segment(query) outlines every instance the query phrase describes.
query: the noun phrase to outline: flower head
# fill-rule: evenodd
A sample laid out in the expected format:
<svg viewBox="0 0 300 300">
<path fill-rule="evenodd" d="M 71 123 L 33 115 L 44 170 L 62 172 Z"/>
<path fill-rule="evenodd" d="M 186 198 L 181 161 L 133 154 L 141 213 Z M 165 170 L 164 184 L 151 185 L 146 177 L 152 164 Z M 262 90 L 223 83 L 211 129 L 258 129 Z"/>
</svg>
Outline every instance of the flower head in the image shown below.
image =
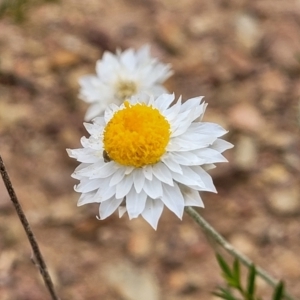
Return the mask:
<svg viewBox="0 0 300 300">
<path fill-rule="evenodd" d="M 180 99 L 171 107 L 175 95 L 164 94 L 156 98 L 152 96 L 144 95 L 134 96 L 128 101 L 119 106 L 112 104 L 105 112 L 104 116 L 95 118 L 92 124 L 86 122 L 85 127 L 91 136 L 87 138 L 83 137 L 81 141 L 83 148 L 68 151 L 69 156 L 75 158 L 81 162 L 72 176 L 81 181 L 74 189 L 82 194 L 77 205 L 96 202 L 100 203 L 99 214 L 101 219 L 105 219 L 118 208 L 120 216 L 127 211 L 130 219 L 135 218 L 140 215 L 156 229 L 158 221 L 165 205 L 181 219 L 185 206 L 204 206 L 198 191 L 205 191 L 216 192 L 214 185 L 210 176 L 205 170 L 213 167 L 215 163 L 227 161 L 221 153 L 233 145 L 219 138 L 227 132 L 218 124 L 196 121 L 202 118 L 206 107 L 205 102 L 201 103 L 202 97 L 192 98 L 182 104 Z"/>
<path fill-rule="evenodd" d="M 96 75 L 88 75 L 81 77 L 79 82 L 81 87 L 80 92 L 80 98 L 85 101 L 91 104 L 85 116 L 85 120 L 89 121 L 103 112 L 110 103 L 120 104 L 126 99 L 141 92 L 147 92 L 157 96 L 167 91 L 162 84 L 172 73 L 170 66 L 158 62 L 158 60 L 150 56 L 150 51 L 149 46 L 144 46 L 135 52 L 132 48 L 123 52 L 117 51 L 116 55 L 109 52 L 104 53 L 102 60 L 97 61 L 96 68 Z"/>
</svg>

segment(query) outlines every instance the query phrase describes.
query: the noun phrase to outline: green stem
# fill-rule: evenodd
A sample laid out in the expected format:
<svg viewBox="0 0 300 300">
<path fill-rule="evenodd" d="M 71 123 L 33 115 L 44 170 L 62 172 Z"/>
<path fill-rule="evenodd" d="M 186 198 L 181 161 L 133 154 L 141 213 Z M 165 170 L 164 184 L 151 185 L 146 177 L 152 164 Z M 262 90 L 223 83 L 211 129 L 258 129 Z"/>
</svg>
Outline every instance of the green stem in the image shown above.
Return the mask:
<svg viewBox="0 0 300 300">
<path fill-rule="evenodd" d="M 236 249 L 220 234 L 200 215 L 197 211 L 190 207 L 185 208 L 186 213 L 190 215 L 203 230 L 207 234 L 211 237 L 220 245 L 230 254 L 234 257 L 240 260 L 246 267 L 250 268 L 253 263 L 249 258 L 240 252 Z M 278 285 L 279 281 L 273 278 L 268 272 L 258 266 L 256 269 L 257 275 L 261 277 L 264 280 L 271 286 L 275 288 Z M 290 300 L 294 300 L 294 298 L 286 292 L 284 294 L 285 299 Z"/>
</svg>

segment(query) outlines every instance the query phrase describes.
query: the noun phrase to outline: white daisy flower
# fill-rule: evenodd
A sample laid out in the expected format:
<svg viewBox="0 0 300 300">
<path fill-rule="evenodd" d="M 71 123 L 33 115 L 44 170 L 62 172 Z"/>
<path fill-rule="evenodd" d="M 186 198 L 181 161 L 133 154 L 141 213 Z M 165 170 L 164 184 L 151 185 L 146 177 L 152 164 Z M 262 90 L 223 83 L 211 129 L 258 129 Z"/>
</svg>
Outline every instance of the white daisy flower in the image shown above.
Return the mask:
<svg viewBox="0 0 300 300">
<path fill-rule="evenodd" d="M 83 137 L 81 141 L 83 148 L 73 150 L 67 149 L 69 156 L 77 159 L 81 163 L 76 169 L 72 176 L 81 181 L 74 189 L 82 194 L 78 202 L 78 206 L 89 203 L 100 203 L 99 214 L 101 219 L 107 218 L 118 208 L 121 217 L 127 210 L 130 219 L 135 218 L 141 215 L 155 230 L 165 205 L 181 219 L 185 206 L 204 206 L 198 191 L 205 191 L 216 192 L 212 179 L 205 170 L 213 167 L 215 163 L 227 161 L 221 153 L 233 145 L 219 138 L 227 132 L 220 125 L 200 121 L 205 111 L 206 103 L 201 103 L 202 97 L 192 98 L 182 104 L 180 99 L 171 107 L 175 95 L 164 94 L 156 98 L 146 95 L 140 95 L 131 97 L 130 101 L 126 101 L 119 107 L 113 104 L 106 110 L 104 116 L 93 119 L 93 124 L 85 123 L 85 127 L 90 134 L 89 138 Z"/>
<path fill-rule="evenodd" d="M 132 48 L 123 52 L 117 51 L 116 55 L 109 52 L 105 52 L 101 60 L 98 60 L 96 64 L 96 75 L 87 75 L 80 78 L 79 82 L 81 87 L 79 97 L 86 102 L 91 104 L 86 113 L 85 120 L 88 121 L 101 114 L 111 102 L 119 105 L 126 99 L 141 92 L 146 92 L 157 96 L 168 91 L 161 84 L 173 74 L 170 65 L 159 63 L 158 60 L 150 56 L 150 48 L 147 44 L 135 52 Z"/>
</svg>

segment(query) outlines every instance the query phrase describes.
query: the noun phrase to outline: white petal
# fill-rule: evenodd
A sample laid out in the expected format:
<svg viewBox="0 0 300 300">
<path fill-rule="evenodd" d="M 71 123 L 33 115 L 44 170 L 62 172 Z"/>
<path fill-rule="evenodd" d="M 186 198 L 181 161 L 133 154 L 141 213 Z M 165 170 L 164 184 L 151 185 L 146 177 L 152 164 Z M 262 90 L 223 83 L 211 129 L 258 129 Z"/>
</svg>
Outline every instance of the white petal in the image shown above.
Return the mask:
<svg viewBox="0 0 300 300">
<path fill-rule="evenodd" d="M 201 97 L 197 97 L 189 99 L 182 104 L 181 107 L 181 111 L 184 111 L 193 109 L 197 107 L 199 107 L 199 106 L 201 102 L 204 97 L 205 96 L 199 96 Z"/>
<path fill-rule="evenodd" d="M 77 206 L 81 206 L 89 203 L 93 203 L 95 202 L 94 200 L 95 192 L 88 192 L 90 193 L 85 193 L 81 195 L 78 201 Z"/>
<path fill-rule="evenodd" d="M 82 181 L 76 186 L 74 188 L 75 191 L 81 193 L 85 193 L 93 191 L 99 188 L 99 187 L 101 183 L 101 179 L 96 179 L 92 180 L 89 179 Z"/>
<path fill-rule="evenodd" d="M 171 122 L 171 133 L 172 131 L 171 137 L 177 136 L 181 134 L 183 132 L 185 132 L 190 125 L 192 121 L 189 116 L 193 113 L 190 111 L 186 111 L 182 113 L 180 113 L 178 114 L 176 118 L 176 119 Z M 179 132 L 180 131 L 182 132 Z"/>
<path fill-rule="evenodd" d="M 112 103 L 107 107 L 106 107 L 104 115 L 104 119 L 106 124 L 108 123 L 113 116 L 116 111 L 119 110 L 119 107 Z"/>
<path fill-rule="evenodd" d="M 136 59 L 135 54 L 133 50 L 134 49 L 129 49 L 125 51 L 121 54 L 120 60 L 126 69 L 131 72 L 134 72 L 136 65 Z"/>
<path fill-rule="evenodd" d="M 102 144 L 103 144 L 101 140 L 97 139 L 96 139 L 91 136 L 88 140 L 86 137 L 82 137 L 80 141 L 83 147 L 86 148 L 90 148 L 96 150 L 103 150 Z"/>
<path fill-rule="evenodd" d="M 110 163 L 105 163 L 105 165 L 91 174 L 89 177 L 90 179 L 99 178 L 106 178 L 112 175 L 116 170 L 116 168 L 114 162 L 108 162 Z"/>
<path fill-rule="evenodd" d="M 97 118 L 97 123 L 92 123 L 94 124 L 84 122 L 83 124 L 86 129 L 89 133 L 91 135 L 99 137 L 103 130 L 105 125 L 104 118 L 102 117 L 98 117 L 94 119 L 96 120 Z M 98 125 L 102 124 L 101 125 L 101 126 Z"/>
<path fill-rule="evenodd" d="M 120 218 L 125 214 L 127 210 L 125 206 L 120 206 L 118 209 L 119 214 L 119 218 Z"/>
<path fill-rule="evenodd" d="M 74 173 L 77 174 L 84 176 L 89 176 L 91 171 L 94 171 L 104 166 L 105 165 L 104 161 L 101 160 L 96 163 L 92 164 L 81 164 L 75 169 Z"/>
<path fill-rule="evenodd" d="M 98 162 L 78 171 L 76 171 L 76 174 L 78 174 L 82 176 L 85 176 L 91 179 L 98 178 L 105 178 L 111 176 L 116 170 L 114 163 L 115 162 L 104 163 L 104 161 L 99 161 L 101 162 Z"/>
<path fill-rule="evenodd" d="M 205 190 L 216 193 L 217 192 L 215 187 L 213 183 L 213 181 L 210 175 L 199 166 L 192 166 L 191 169 L 198 174 L 201 178 L 201 179 L 205 186 Z"/>
<path fill-rule="evenodd" d="M 205 171 L 207 171 L 215 168 L 217 167 L 213 164 L 205 164 L 201 166 Z"/>
<path fill-rule="evenodd" d="M 128 175 L 132 173 L 132 170 L 133 172 L 135 168 L 131 166 L 127 166 L 125 171 L 125 175 Z"/>
<path fill-rule="evenodd" d="M 67 149 L 67 152 L 70 157 L 75 158 L 79 161 L 85 163 L 97 163 L 95 162 L 99 161 L 99 151 L 97 150 L 91 149 L 81 148 L 79 149 Z"/>
<path fill-rule="evenodd" d="M 192 152 L 194 153 L 205 161 L 204 164 L 207 164 L 221 162 L 227 162 L 227 159 L 221 154 L 217 151 L 213 149 L 209 148 L 205 148 L 201 149 L 195 150 Z"/>
<path fill-rule="evenodd" d="M 181 98 L 179 98 L 179 99 L 174 105 L 167 109 L 164 113 L 164 115 L 169 122 L 170 123 L 175 119 L 180 111 L 181 105 Z"/>
<path fill-rule="evenodd" d="M 104 109 L 105 111 L 106 105 L 103 103 L 96 102 L 94 103 L 88 107 L 87 111 L 84 117 L 85 122 L 86 121 L 89 121 L 103 113 Z"/>
<path fill-rule="evenodd" d="M 142 213 L 143 218 L 156 230 L 157 228 L 158 221 L 161 215 L 163 210 L 163 206 L 164 206 L 162 201 L 158 199 L 154 200 L 150 198 L 147 198 L 144 211 Z"/>
<path fill-rule="evenodd" d="M 200 133 L 211 135 L 216 136 L 214 137 L 219 137 L 223 135 L 228 132 L 225 129 L 219 125 L 214 123 L 204 122 L 197 122 L 192 124 L 193 127 L 194 125 L 197 129 L 197 132 Z"/>
<path fill-rule="evenodd" d="M 142 168 L 142 170 L 144 175 L 146 179 L 151 180 L 152 180 L 153 175 L 152 174 L 152 166 L 150 165 L 148 165 Z"/>
<path fill-rule="evenodd" d="M 185 206 L 189 206 L 204 207 L 204 204 L 200 196 L 199 192 L 193 189 L 186 187 L 182 188 L 184 189 L 181 188 L 185 202 Z"/>
<path fill-rule="evenodd" d="M 143 186 L 143 189 L 147 195 L 153 199 L 156 199 L 162 196 L 163 195 L 162 184 L 156 177 L 153 177 L 152 180 L 148 180 L 146 179 Z"/>
<path fill-rule="evenodd" d="M 117 199 L 113 198 L 111 199 L 110 199 L 101 203 L 99 209 L 99 213 L 101 221 L 102 220 L 106 218 L 112 214 L 119 206 L 122 203 L 123 199 Z"/>
<path fill-rule="evenodd" d="M 101 194 L 99 193 L 100 198 L 101 196 L 101 201 L 98 202 L 101 202 L 106 201 L 112 197 L 116 194 L 116 186 L 109 187 L 108 185 L 101 187 Z"/>
<path fill-rule="evenodd" d="M 182 174 L 182 170 L 180 165 L 171 158 L 173 157 L 170 157 L 170 153 L 167 153 L 161 157 L 162 162 L 165 163 L 166 166 L 172 171 L 176 173 Z"/>
<path fill-rule="evenodd" d="M 181 219 L 183 214 L 184 208 L 184 199 L 180 190 L 177 184 L 175 183 L 173 187 L 172 187 L 168 185 L 163 185 L 163 195 L 162 199 L 161 199 L 166 206 L 172 211 Z"/>
<path fill-rule="evenodd" d="M 169 143 L 167 146 L 166 150 L 171 152 L 172 151 L 188 151 L 206 147 L 209 147 L 216 139 L 216 138 L 212 136 L 208 136 L 197 134 L 186 134 L 186 133 L 179 136 L 170 139 Z"/>
<path fill-rule="evenodd" d="M 216 150 L 221 153 L 228 149 L 232 148 L 233 146 L 232 144 L 226 141 L 221 139 L 217 139 L 212 145 L 213 146 L 209 147 L 215 150 Z"/>
<path fill-rule="evenodd" d="M 99 117 L 94 118 L 92 122 L 94 123 L 92 124 L 94 127 L 103 128 L 104 128 L 104 127 L 106 124 L 103 116 Z M 91 123 L 86 123 L 89 124 Z"/>
<path fill-rule="evenodd" d="M 136 168 L 133 172 L 133 178 L 134 186 L 135 188 L 137 193 L 140 193 L 142 189 L 144 184 L 145 178 L 143 171 L 141 168 Z"/>
<path fill-rule="evenodd" d="M 203 164 L 207 162 L 207 159 L 204 158 L 199 155 L 194 154 L 193 152 L 186 151 L 184 152 L 171 152 L 169 153 L 169 157 L 175 162 L 181 165 L 189 166 L 192 165 L 198 165 Z"/>
<path fill-rule="evenodd" d="M 133 184 L 133 176 L 129 175 L 127 176 L 125 176 L 121 182 L 117 185 L 116 186 L 116 199 L 123 198 L 127 195 L 131 188 Z"/>
<path fill-rule="evenodd" d="M 172 186 L 173 186 L 173 180 L 172 175 L 170 171 L 163 162 L 158 162 L 152 166 L 152 170 L 155 177 L 156 176 L 157 179 L 163 182 Z"/>
<path fill-rule="evenodd" d="M 147 44 L 143 46 L 137 51 L 137 60 L 139 63 L 144 62 L 144 61 L 149 59 L 150 57 L 150 46 Z"/>
<path fill-rule="evenodd" d="M 174 100 L 175 99 L 175 95 L 173 94 L 162 94 L 162 95 L 158 97 L 155 101 L 155 107 L 159 109 L 161 111 L 165 111 L 171 104 Z"/>
<path fill-rule="evenodd" d="M 119 167 L 116 171 L 111 177 L 110 181 L 109 186 L 113 186 L 117 184 L 124 178 L 125 174 L 126 168 Z"/>
<path fill-rule="evenodd" d="M 142 212 L 144 210 L 147 197 L 146 193 L 142 191 L 141 193 L 137 194 L 134 188 L 132 188 L 126 197 L 126 206 L 128 214 L 130 219 L 138 217 Z"/>
<path fill-rule="evenodd" d="M 190 186 L 196 186 L 199 188 L 205 188 L 205 185 L 202 180 L 201 177 L 188 166 L 182 166 L 182 170 L 183 172 L 182 174 L 176 173 L 173 172 L 172 175 L 174 180 L 182 184 Z"/>
</svg>

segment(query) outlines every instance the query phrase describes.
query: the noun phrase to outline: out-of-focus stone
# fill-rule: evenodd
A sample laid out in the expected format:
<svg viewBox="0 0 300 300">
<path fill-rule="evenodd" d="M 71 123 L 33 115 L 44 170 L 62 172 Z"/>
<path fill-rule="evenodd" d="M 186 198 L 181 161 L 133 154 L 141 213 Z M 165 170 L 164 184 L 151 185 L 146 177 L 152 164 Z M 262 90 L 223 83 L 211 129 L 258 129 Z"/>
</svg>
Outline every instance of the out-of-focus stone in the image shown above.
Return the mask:
<svg viewBox="0 0 300 300">
<path fill-rule="evenodd" d="M 251 15 L 247 14 L 237 14 L 233 20 L 235 29 L 236 39 L 237 42 L 239 46 L 240 46 L 245 50 L 250 53 L 256 50 L 260 43 L 262 36 L 262 32 L 257 19 Z"/>
<path fill-rule="evenodd" d="M 172 272 L 171 272 L 168 278 L 168 281 L 169 289 L 177 294 L 179 293 L 183 293 L 186 291 L 193 289 L 198 289 L 197 285 L 191 277 L 189 273 L 188 275 L 187 272 L 181 270 L 177 270 Z"/>
<path fill-rule="evenodd" d="M 68 148 L 70 148 L 70 149 L 78 147 L 78 142 L 81 136 L 80 135 L 77 129 L 73 127 L 64 127 L 60 130 L 59 134 L 60 142 Z"/>
<path fill-rule="evenodd" d="M 287 89 L 287 83 L 286 79 L 281 72 L 280 72 L 276 70 L 268 69 L 264 72 L 262 72 L 258 78 L 258 83 L 262 91 L 267 92 L 281 93 L 285 93 Z"/>
<path fill-rule="evenodd" d="M 263 144 L 266 145 L 279 149 L 284 150 L 290 148 L 293 144 L 297 138 L 294 134 L 286 131 L 283 131 L 277 128 L 273 127 L 267 127 L 263 129 L 265 130 L 260 131 L 259 134 L 260 139 Z M 273 133 L 276 132 L 276 134 Z"/>
<path fill-rule="evenodd" d="M 299 17 L 300 15 L 300 4 L 298 0 L 293 0 L 282 2 L 284 1 L 278 0 L 280 1 L 269 0 L 266 0 L 262 1 L 255 1 L 247 2 L 247 6 L 255 13 L 261 16 L 271 18 L 269 17 L 275 18 L 279 16 L 285 16 L 289 15 L 290 16 L 294 15 Z"/>
<path fill-rule="evenodd" d="M 13 221 L 8 218 L 5 218 L 5 216 L 1 216 L 1 224 L 3 224 L 0 229 L 1 229 L 1 244 L 5 245 L 5 247 L 9 249 L 11 246 L 12 248 L 20 241 L 20 237 L 24 238 L 24 230 L 19 222 Z"/>
<path fill-rule="evenodd" d="M 1 126 L 7 126 L 12 125 L 17 122 L 23 119 L 25 119 L 32 115 L 32 110 L 30 106 L 25 104 L 17 104 L 7 103 L 3 101 L 0 101 L 0 120 Z"/>
<path fill-rule="evenodd" d="M 86 240 L 93 240 L 97 239 L 99 226 L 100 226 L 104 223 L 99 222 L 96 218 L 96 217 L 87 216 L 87 217 L 76 222 L 73 229 L 73 234 L 77 237 Z"/>
<path fill-rule="evenodd" d="M 28 54 L 34 57 L 39 57 L 37 56 L 45 55 L 46 53 L 45 45 L 44 44 L 40 42 L 40 40 L 35 39 L 26 37 L 26 39 L 25 44 L 26 42 L 25 50 Z"/>
<path fill-rule="evenodd" d="M 286 184 L 290 182 L 292 178 L 292 176 L 282 164 L 274 164 L 269 167 L 263 170 L 263 171 L 259 177 L 259 180 L 265 184 L 272 184 L 276 186 Z"/>
<path fill-rule="evenodd" d="M 255 168 L 257 164 L 258 153 L 257 144 L 255 140 L 251 137 L 242 135 L 238 139 L 235 144 L 235 148 L 234 149 L 235 153 L 234 160 L 235 158 L 234 163 L 237 168 L 244 171 L 249 171 Z"/>
<path fill-rule="evenodd" d="M 50 70 L 50 63 L 48 57 L 42 57 L 35 59 L 33 62 L 33 73 L 40 75 L 46 75 Z"/>
<path fill-rule="evenodd" d="M 244 253 L 247 255 L 253 255 L 254 252 L 255 254 L 256 249 L 255 245 L 249 236 L 249 235 L 244 234 L 240 233 L 236 233 L 232 236 L 231 236 L 230 240 L 229 240 L 232 245 L 237 249 L 243 253 Z"/>
<path fill-rule="evenodd" d="M 300 172 L 300 161 L 299 152 L 297 151 L 289 151 L 284 154 L 284 159 L 287 164 L 292 168 Z"/>
<path fill-rule="evenodd" d="M 172 53 L 176 53 L 175 54 L 183 52 L 186 46 L 186 39 L 184 34 L 180 26 L 173 16 L 169 14 L 165 13 L 158 15 L 156 22 L 157 22 L 156 32 L 156 36 L 159 41 L 166 49 Z"/>
<path fill-rule="evenodd" d="M 231 125 L 233 128 L 242 130 L 256 133 L 264 129 L 265 122 L 262 116 L 258 110 L 252 105 L 247 103 L 241 103 L 236 105 L 229 111 L 229 121 Z"/>
<path fill-rule="evenodd" d="M 287 216 L 297 214 L 300 212 L 300 205 L 299 188 L 295 185 L 296 186 L 287 187 L 275 188 L 267 194 L 267 202 L 270 208 L 273 212 L 283 216 Z"/>
<path fill-rule="evenodd" d="M 130 255 L 139 260 L 139 259 L 143 259 L 149 256 L 151 252 L 152 246 L 149 235 L 145 232 L 141 231 L 137 231 L 132 233 L 129 240 L 127 244 L 127 248 Z"/>
<path fill-rule="evenodd" d="M 241 51 L 239 51 L 236 49 L 229 47 L 224 47 L 223 52 L 225 59 L 229 61 L 230 66 L 234 74 L 244 76 L 252 72 L 255 68 L 256 67 L 254 62 Z"/>
<path fill-rule="evenodd" d="M 71 67 L 79 63 L 80 62 L 80 58 L 76 53 L 65 50 L 59 50 L 54 53 L 53 54 L 50 59 L 50 64 L 53 69 L 62 69 Z"/>
<path fill-rule="evenodd" d="M 11 277 L 11 272 L 15 262 L 16 262 L 17 258 L 17 253 L 12 250 L 3 250 L 5 251 L 1 251 L 0 260 L 0 277 L 1 285 L 6 284 L 10 281 Z"/>
<path fill-rule="evenodd" d="M 192 16 L 190 20 L 187 25 L 187 29 L 189 33 L 192 37 L 198 38 L 209 34 L 214 34 L 224 29 L 224 21 L 223 14 L 219 13 L 219 11 L 215 11 L 217 12 L 212 12 L 209 14 L 207 14 Z"/>
<path fill-rule="evenodd" d="M 77 222 L 81 216 L 81 215 L 77 208 L 76 203 L 78 199 L 78 195 L 74 193 L 75 194 L 64 196 L 63 196 L 55 200 L 55 202 L 50 205 L 47 211 L 47 215 L 46 217 L 48 222 L 58 225 L 58 224 L 63 225 L 69 225 Z"/>
<path fill-rule="evenodd" d="M 265 43 L 265 47 L 270 58 L 274 63 L 280 67 L 292 72 L 300 72 L 300 61 L 299 57 L 300 49 L 299 28 L 297 24 L 291 21 L 283 23 L 278 23 L 274 24 L 273 30 L 266 36 Z"/>
<path fill-rule="evenodd" d="M 0 63 L 2 73 L 7 72 L 9 73 L 14 71 L 15 58 L 14 57 L 12 52 L 10 51 L 5 50 L 5 47 L 2 52 L 1 50 L 1 59 Z"/>
<path fill-rule="evenodd" d="M 284 274 L 288 274 L 286 275 L 290 277 L 299 278 L 300 276 L 300 268 L 299 255 L 290 251 L 286 250 L 284 251 L 280 251 L 277 256 L 276 263 L 280 268 L 280 271 Z"/>
<path fill-rule="evenodd" d="M 260 90 L 261 95 L 260 100 L 260 105 L 265 112 L 271 112 L 275 111 L 281 107 L 283 99 L 287 98 L 285 94 L 288 89 L 288 82 L 287 78 L 282 75 L 282 73 L 274 69 L 267 69 L 258 76 L 258 83 Z"/>
<path fill-rule="evenodd" d="M 117 263 L 112 263 L 107 265 L 104 269 L 104 275 L 107 279 L 108 283 L 120 297 L 125 300 L 156 300 L 160 299 L 160 294 L 159 287 L 155 278 L 150 272 L 145 272 L 138 269 L 133 265 L 123 260 Z"/>
</svg>

